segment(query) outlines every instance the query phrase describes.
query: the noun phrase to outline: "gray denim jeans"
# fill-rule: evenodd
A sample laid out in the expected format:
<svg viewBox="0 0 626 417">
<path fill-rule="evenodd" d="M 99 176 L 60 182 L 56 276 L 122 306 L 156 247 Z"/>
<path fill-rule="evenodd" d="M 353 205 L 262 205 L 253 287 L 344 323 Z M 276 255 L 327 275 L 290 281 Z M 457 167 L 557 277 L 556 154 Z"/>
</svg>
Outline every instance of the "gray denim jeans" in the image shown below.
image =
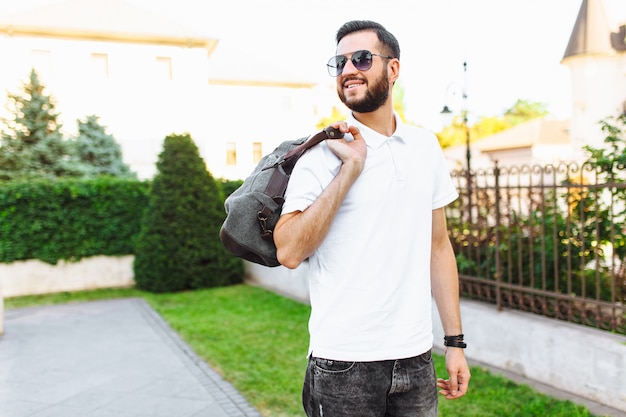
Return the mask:
<svg viewBox="0 0 626 417">
<path fill-rule="evenodd" d="M 435 371 L 430 350 L 423 354 L 412 358 L 371 362 L 345 362 L 313 357 L 309 358 L 303 389 L 303 406 L 308 417 L 436 417 L 438 403 Z"/>
</svg>

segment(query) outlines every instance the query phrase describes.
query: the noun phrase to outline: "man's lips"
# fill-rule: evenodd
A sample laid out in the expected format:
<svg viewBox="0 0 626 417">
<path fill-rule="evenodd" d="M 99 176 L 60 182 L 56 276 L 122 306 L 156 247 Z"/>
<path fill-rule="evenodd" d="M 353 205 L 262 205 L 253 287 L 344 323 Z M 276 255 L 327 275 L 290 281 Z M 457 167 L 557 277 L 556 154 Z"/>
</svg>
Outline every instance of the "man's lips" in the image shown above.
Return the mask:
<svg viewBox="0 0 626 417">
<path fill-rule="evenodd" d="M 361 86 L 365 85 L 365 82 L 361 80 L 357 79 L 351 79 L 344 81 L 343 86 L 344 89 L 349 90 Z"/>
</svg>

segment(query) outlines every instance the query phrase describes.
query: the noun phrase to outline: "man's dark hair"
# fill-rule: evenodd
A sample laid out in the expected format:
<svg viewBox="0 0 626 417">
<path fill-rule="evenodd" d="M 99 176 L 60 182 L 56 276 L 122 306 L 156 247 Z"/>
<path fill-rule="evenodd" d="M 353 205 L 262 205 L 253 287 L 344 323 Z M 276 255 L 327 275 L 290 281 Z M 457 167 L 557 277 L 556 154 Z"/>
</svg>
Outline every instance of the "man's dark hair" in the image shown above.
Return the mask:
<svg viewBox="0 0 626 417">
<path fill-rule="evenodd" d="M 395 36 L 388 31 L 379 23 L 367 20 L 353 20 L 355 21 L 350 21 L 341 26 L 337 33 L 336 38 L 337 45 L 341 40 L 342 38 L 349 34 L 360 31 L 371 31 L 375 33 L 382 44 L 385 51 L 380 51 L 398 59 L 400 58 L 400 49 L 399 44 Z"/>
</svg>

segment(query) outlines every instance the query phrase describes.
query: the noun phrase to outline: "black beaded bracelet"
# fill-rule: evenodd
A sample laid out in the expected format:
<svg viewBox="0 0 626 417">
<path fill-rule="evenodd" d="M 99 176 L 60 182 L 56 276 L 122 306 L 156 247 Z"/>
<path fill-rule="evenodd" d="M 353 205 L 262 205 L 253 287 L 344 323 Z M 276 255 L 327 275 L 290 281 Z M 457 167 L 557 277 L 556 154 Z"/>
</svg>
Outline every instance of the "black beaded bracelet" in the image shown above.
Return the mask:
<svg viewBox="0 0 626 417">
<path fill-rule="evenodd" d="M 464 336 L 465 335 L 461 334 L 460 335 L 452 336 L 444 336 L 444 346 L 451 347 L 461 348 L 465 348 L 468 346 L 467 345 L 464 341 Z"/>
</svg>

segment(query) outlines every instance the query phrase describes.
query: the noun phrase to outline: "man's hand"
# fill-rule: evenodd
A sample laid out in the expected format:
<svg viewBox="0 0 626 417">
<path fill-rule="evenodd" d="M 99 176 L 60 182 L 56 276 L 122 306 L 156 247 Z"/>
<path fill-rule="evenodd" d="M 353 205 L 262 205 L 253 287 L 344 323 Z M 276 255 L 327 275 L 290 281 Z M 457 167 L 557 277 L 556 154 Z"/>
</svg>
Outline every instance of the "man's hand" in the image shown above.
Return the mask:
<svg viewBox="0 0 626 417">
<path fill-rule="evenodd" d="M 358 128 L 354 126 L 350 126 L 345 122 L 339 122 L 332 125 L 331 126 L 338 129 L 344 133 L 351 134 L 354 140 L 338 139 L 330 139 L 326 141 L 329 148 L 342 162 L 344 166 L 350 166 L 354 167 L 356 173 L 360 174 L 364 166 L 367 153 L 367 146 Z"/>
<path fill-rule="evenodd" d="M 465 358 L 463 348 L 446 347 L 445 354 L 446 366 L 450 379 L 446 380 L 439 378 L 437 381 L 437 385 L 440 389 L 439 393 L 445 396 L 446 399 L 457 399 L 465 395 L 467 392 L 471 376 L 470 371 Z"/>
</svg>

